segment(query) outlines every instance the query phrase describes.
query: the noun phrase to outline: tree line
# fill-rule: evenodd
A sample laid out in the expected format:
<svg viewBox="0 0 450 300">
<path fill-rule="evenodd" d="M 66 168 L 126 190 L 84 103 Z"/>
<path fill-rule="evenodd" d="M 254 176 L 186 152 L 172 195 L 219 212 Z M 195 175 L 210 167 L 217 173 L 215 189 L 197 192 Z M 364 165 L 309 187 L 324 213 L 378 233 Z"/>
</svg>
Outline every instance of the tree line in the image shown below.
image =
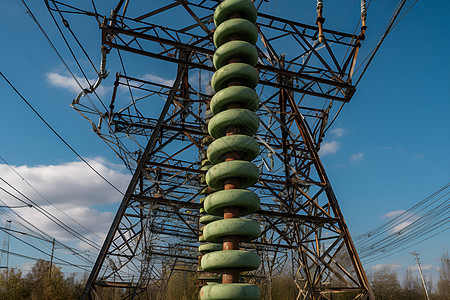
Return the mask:
<svg viewBox="0 0 450 300">
<path fill-rule="evenodd" d="M 33 266 L 30 272 L 25 274 L 20 270 L 13 268 L 0 271 L 0 299 L 10 300 L 29 299 L 33 300 L 54 299 L 80 299 L 84 286 L 81 280 L 75 280 L 75 274 L 67 277 L 61 272 L 61 268 L 51 264 L 49 261 L 42 260 L 38 260 Z"/>
<path fill-rule="evenodd" d="M 386 300 L 416 300 L 427 299 L 423 283 L 419 275 L 413 275 L 412 270 L 408 268 L 402 279 L 399 279 L 399 274 L 388 265 L 384 265 L 373 272 L 368 274 L 368 278 L 375 296 L 375 299 Z M 441 264 L 439 270 L 439 276 L 436 286 L 432 279 L 434 278 L 424 276 L 425 285 L 427 288 L 429 298 L 435 300 L 450 300 L 450 261 L 448 252 L 445 252 L 441 257 Z M 353 299 L 348 295 L 334 298 L 332 298 L 342 300 Z"/>
<path fill-rule="evenodd" d="M 59 267 L 51 265 L 49 261 L 38 260 L 28 274 L 23 274 L 20 270 L 12 268 L 0 272 L 0 299 L 10 300 L 23 299 L 39 300 L 58 299 L 80 299 L 84 286 L 84 280 L 75 278 L 74 274 L 66 277 Z M 420 277 L 414 275 L 409 268 L 401 281 L 397 272 L 393 270 L 388 266 L 384 266 L 367 275 L 377 300 L 413 300 L 426 299 L 425 292 Z M 164 295 L 161 299 L 161 287 L 156 290 L 149 286 L 148 293 L 139 299 L 190 300 L 197 300 L 199 284 L 196 272 L 175 271 L 164 286 Z M 272 278 L 269 285 L 265 283 L 261 283 L 261 300 L 287 300 L 296 299 L 299 290 L 292 279 L 292 274 L 286 272 Z M 439 276 L 436 285 L 431 277 L 425 278 L 425 283 L 428 288 L 429 298 L 435 300 L 450 300 L 450 261 L 448 251 L 442 255 Z M 98 289 L 98 296 L 102 299 L 115 300 L 126 296 L 123 289 Z M 328 295 L 329 299 L 340 300 L 353 300 L 356 294 L 348 293 Z"/>
</svg>

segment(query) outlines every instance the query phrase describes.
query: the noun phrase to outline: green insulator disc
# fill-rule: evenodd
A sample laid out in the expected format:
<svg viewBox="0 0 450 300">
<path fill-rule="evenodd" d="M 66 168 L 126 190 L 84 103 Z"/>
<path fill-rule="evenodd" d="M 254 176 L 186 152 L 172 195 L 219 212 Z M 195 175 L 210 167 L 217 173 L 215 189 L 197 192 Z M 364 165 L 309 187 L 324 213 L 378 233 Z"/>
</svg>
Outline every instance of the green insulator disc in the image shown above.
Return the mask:
<svg viewBox="0 0 450 300">
<path fill-rule="evenodd" d="M 222 220 L 224 218 L 220 216 L 209 215 L 205 215 L 205 216 L 200 217 L 199 222 L 202 224 L 207 224 L 218 220 Z"/>
<path fill-rule="evenodd" d="M 239 82 L 239 85 L 244 86 L 251 88 L 255 88 L 259 80 L 259 76 L 257 70 L 253 67 L 245 63 L 233 63 L 224 66 L 218 70 L 214 73 L 211 79 L 211 86 L 216 93 L 225 88 L 230 84 L 234 82 Z"/>
<path fill-rule="evenodd" d="M 213 57 L 213 63 L 216 69 L 219 69 L 225 65 L 228 64 L 230 59 L 239 59 L 241 63 L 245 63 L 250 65 L 254 67 L 258 60 L 258 53 L 255 47 L 251 44 L 247 42 L 243 41 L 236 40 L 225 43 L 216 50 Z"/>
<path fill-rule="evenodd" d="M 215 115 L 227 109 L 228 105 L 233 104 L 239 104 L 241 108 L 244 108 L 252 111 L 256 111 L 259 105 L 260 100 L 256 92 L 252 89 L 248 87 L 242 86 L 231 86 L 223 89 L 216 93 L 211 99 L 210 108 L 213 114 Z"/>
<path fill-rule="evenodd" d="M 217 6 L 214 15 L 214 22 L 217 27 L 224 21 L 230 18 L 233 14 L 238 13 L 240 14 L 240 17 L 248 20 L 253 23 L 255 23 L 257 18 L 257 12 L 255 7 L 253 3 L 249 0 L 226 0 Z"/>
<path fill-rule="evenodd" d="M 258 238 L 260 234 L 260 228 L 259 224 L 255 221 L 250 219 L 236 218 L 230 219 L 225 219 L 213 222 L 206 225 L 203 232 L 203 235 L 206 241 L 213 243 L 218 243 L 222 242 L 224 236 L 238 236 L 244 241 L 249 241 Z"/>
<path fill-rule="evenodd" d="M 206 238 L 205 240 L 204 235 L 200 235 L 202 236 L 199 236 L 199 242 L 206 242 Z"/>
<path fill-rule="evenodd" d="M 221 251 L 217 251 L 208 253 L 203 256 L 201 260 L 201 264 L 202 268 L 206 271 L 210 271 L 219 269 L 230 268 L 235 268 L 243 271 L 254 270 L 258 268 L 260 264 L 260 259 L 258 254 L 251 252 L 243 250 L 225 250 Z"/>
<path fill-rule="evenodd" d="M 223 244 L 219 243 L 206 243 L 208 244 L 203 244 L 199 246 L 198 251 L 204 253 L 206 253 L 216 251 L 221 251 L 223 248 Z"/>
<path fill-rule="evenodd" d="M 255 25 L 251 22 L 247 20 L 239 18 L 230 19 L 221 23 L 215 30 L 213 35 L 213 39 L 214 45 L 218 48 L 222 45 L 230 40 L 230 37 L 239 36 L 239 40 L 247 41 L 253 45 L 255 44 L 258 38 L 258 31 Z"/>
<path fill-rule="evenodd" d="M 217 190 L 224 190 L 225 179 L 234 178 L 239 179 L 239 188 L 245 188 L 249 187 L 253 185 L 258 181 L 259 177 L 259 171 L 255 164 L 246 161 L 238 160 L 224 162 L 213 166 L 206 175 L 206 181 L 209 186 Z"/>
<path fill-rule="evenodd" d="M 260 300 L 260 292 L 258 287 L 250 284 L 236 283 L 231 283 L 229 284 L 221 284 L 207 285 L 201 288 L 200 293 L 200 300 L 237 300 L 235 299 L 244 300 Z"/>
<path fill-rule="evenodd" d="M 226 207 L 239 207 L 239 216 L 244 216 L 252 213 L 258 210 L 260 206 L 260 201 L 259 196 L 255 193 L 249 190 L 241 189 L 233 189 L 227 190 L 219 191 L 207 197 L 204 203 L 204 207 L 208 214 L 219 216 L 223 216 L 225 206 Z"/>
<path fill-rule="evenodd" d="M 249 136 L 245 135 L 237 134 L 233 134 L 235 135 L 225 136 L 214 141 L 207 149 L 207 154 L 210 161 L 215 164 L 225 161 L 225 154 L 229 152 L 236 152 L 241 160 L 251 161 L 258 156 L 260 149 L 257 141 L 253 138 Z"/>
<path fill-rule="evenodd" d="M 208 124 L 208 129 L 211 135 L 212 135 L 217 139 L 222 137 L 226 135 L 227 131 L 231 126 L 240 128 L 239 134 L 245 135 L 252 136 L 256 133 L 259 127 L 259 120 L 255 113 L 249 110 L 240 108 L 236 108 L 223 111 L 219 113 L 212 118 Z"/>
<path fill-rule="evenodd" d="M 199 212 L 201 213 L 199 214 L 205 214 L 206 213 L 204 209 L 205 208 L 200 208 Z"/>
</svg>

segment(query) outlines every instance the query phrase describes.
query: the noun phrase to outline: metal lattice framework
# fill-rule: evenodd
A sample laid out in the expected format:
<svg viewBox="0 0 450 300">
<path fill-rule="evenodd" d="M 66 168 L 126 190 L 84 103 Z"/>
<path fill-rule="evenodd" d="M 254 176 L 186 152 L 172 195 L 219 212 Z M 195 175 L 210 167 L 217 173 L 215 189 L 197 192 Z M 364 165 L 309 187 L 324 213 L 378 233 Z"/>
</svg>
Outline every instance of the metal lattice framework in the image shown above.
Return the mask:
<svg viewBox="0 0 450 300">
<path fill-rule="evenodd" d="M 72 106 L 92 123 L 94 130 L 119 156 L 133 175 L 87 283 L 83 297 L 94 299 L 99 288 L 122 288 L 126 299 L 145 294 L 150 298 L 162 299 L 169 279 L 175 270 L 195 271 L 198 258 L 197 252 L 199 229 L 200 190 L 205 172 L 199 167 L 206 150 L 203 140 L 207 135 L 208 106 L 211 93 L 208 83 L 213 71 L 212 15 L 218 2 L 209 0 L 197 1 L 178 0 L 174 1 L 150 1 L 147 12 L 132 16 L 127 10 L 128 2 L 120 1 L 109 18 L 104 18 L 101 26 L 103 54 L 115 49 L 133 56 L 148 67 L 175 71 L 175 79 L 169 82 L 120 73 L 116 73 L 113 94 L 108 111 L 100 112 L 82 97 L 77 97 Z M 355 91 L 352 81 L 361 36 L 325 29 L 323 43 L 318 42 L 318 27 L 259 13 L 257 22 L 260 38 L 257 44 L 260 59 L 256 67 L 260 75 L 258 90 L 261 100 L 258 116 L 261 124 L 256 137 L 262 150 L 255 163 L 260 167 L 260 182 L 251 189 L 261 197 L 261 209 L 250 217 L 258 220 L 262 227 L 261 237 L 254 242 L 243 243 L 243 247 L 257 251 L 262 259 L 261 268 L 246 275 L 247 279 L 261 286 L 266 295 L 270 294 L 270 279 L 287 267 L 293 268 L 293 279 L 299 291 L 297 299 L 329 299 L 333 292 L 354 292 L 357 299 L 373 298 L 366 276 L 326 173 L 318 154 L 330 114 L 336 109 L 332 104 L 349 102 Z M 293 58 L 282 53 L 287 46 L 296 54 Z M 259 8 L 264 2 L 254 3 Z M 173 16 L 182 16 L 174 22 Z"/>
</svg>

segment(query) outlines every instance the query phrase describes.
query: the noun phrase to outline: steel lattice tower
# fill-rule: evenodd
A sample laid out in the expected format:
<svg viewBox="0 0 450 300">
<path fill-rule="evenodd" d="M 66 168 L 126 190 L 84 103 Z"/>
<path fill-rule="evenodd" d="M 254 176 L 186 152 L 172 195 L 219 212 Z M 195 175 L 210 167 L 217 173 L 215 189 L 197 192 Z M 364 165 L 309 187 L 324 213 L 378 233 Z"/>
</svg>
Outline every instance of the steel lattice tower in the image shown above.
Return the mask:
<svg viewBox="0 0 450 300">
<path fill-rule="evenodd" d="M 128 1 L 120 0 L 110 17 L 104 19 L 101 26 L 102 42 L 102 66 L 100 77 L 106 77 L 105 61 L 109 52 L 114 49 L 133 54 L 150 67 L 167 69 L 177 73 L 170 83 L 121 73 L 116 74 L 113 94 L 108 111 L 100 112 L 83 98 L 87 90 L 74 100 L 72 106 L 92 123 L 93 129 L 120 157 L 133 175 L 86 285 L 83 297 L 94 299 L 99 288 L 121 288 L 130 299 L 146 294 L 150 299 L 162 299 L 173 271 L 196 272 L 198 257 L 200 193 L 205 172 L 200 165 L 205 155 L 211 93 L 207 83 L 213 72 L 212 15 L 219 1 L 205 0 L 150 1 L 146 10 L 134 15 L 127 9 Z M 318 154 L 333 105 L 349 102 L 355 91 L 352 81 L 357 56 L 363 34 L 357 35 L 322 28 L 323 21 L 319 13 L 318 26 L 307 25 L 258 12 L 258 43 L 259 61 L 256 67 L 260 78 L 257 91 L 261 99 L 259 111 L 260 128 L 256 136 L 262 151 L 255 162 L 260 169 L 260 181 L 251 189 L 261 197 L 261 209 L 251 216 L 262 225 L 262 234 L 255 242 L 243 243 L 243 247 L 258 252 L 262 259 L 260 269 L 247 273 L 247 280 L 260 286 L 263 292 L 270 293 L 270 280 L 285 268 L 292 268 L 294 281 L 299 291 L 297 299 L 329 299 L 334 292 L 355 292 L 357 299 L 373 299 L 371 289 L 329 180 Z M 283 54 L 285 47 L 295 47 L 297 54 L 291 58 Z M 120 87 L 129 91 L 127 102 L 119 92 Z M 258 9 L 265 3 L 257 1 L 255 5 Z M 174 23 L 170 16 L 181 16 Z"/>
</svg>

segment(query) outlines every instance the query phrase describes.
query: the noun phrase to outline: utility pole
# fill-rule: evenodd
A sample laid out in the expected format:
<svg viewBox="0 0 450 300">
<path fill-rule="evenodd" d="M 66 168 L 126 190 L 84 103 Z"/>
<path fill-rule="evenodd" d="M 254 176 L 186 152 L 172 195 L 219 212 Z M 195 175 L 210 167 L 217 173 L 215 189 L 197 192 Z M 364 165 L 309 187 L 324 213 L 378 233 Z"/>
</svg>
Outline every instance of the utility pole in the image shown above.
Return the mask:
<svg viewBox="0 0 450 300">
<path fill-rule="evenodd" d="M 51 279 L 52 267 L 53 258 L 54 252 L 55 243 L 55 239 L 54 237 L 52 244 L 52 250 L 51 257 L 50 266 L 49 275 L 49 279 Z"/>
<path fill-rule="evenodd" d="M 424 279 L 421 268 L 419 260 L 419 254 L 417 252 L 413 252 L 410 254 L 413 254 L 417 263 L 419 271 L 423 285 L 426 294 L 427 300 L 429 300 L 430 299 L 428 293 Z"/>
</svg>

